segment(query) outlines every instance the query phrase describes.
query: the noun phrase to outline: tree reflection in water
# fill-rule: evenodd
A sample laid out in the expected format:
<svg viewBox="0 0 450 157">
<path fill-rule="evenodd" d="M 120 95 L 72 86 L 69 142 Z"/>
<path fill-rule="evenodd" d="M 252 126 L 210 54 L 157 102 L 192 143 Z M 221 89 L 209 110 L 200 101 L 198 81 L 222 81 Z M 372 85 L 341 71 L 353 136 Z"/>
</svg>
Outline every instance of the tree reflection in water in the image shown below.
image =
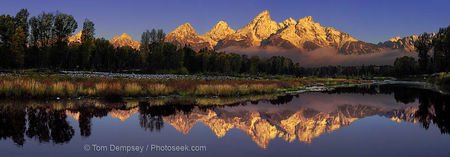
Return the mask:
<svg viewBox="0 0 450 157">
<path fill-rule="evenodd" d="M 25 119 L 26 114 L 25 107 L 21 106 L 7 106 L 5 107 L 1 107 L 0 110 L 0 138 L 3 139 L 11 138 L 17 145 L 23 145 L 25 141 L 24 136 L 24 134 L 26 130 L 26 117 Z"/>
<path fill-rule="evenodd" d="M 30 138 L 36 139 L 40 142 L 47 142 L 51 141 L 56 144 L 61 143 L 69 142 L 74 134 L 74 129 L 69 124 L 66 119 L 67 117 L 63 110 L 49 110 L 45 108 L 37 107 L 25 107 L 21 104 L 19 107 L 15 106 L 5 106 L 1 107 L 0 111 L 1 121 L 0 137 L 4 139 L 10 137 L 12 138 L 15 143 L 19 145 L 23 145 L 25 141 L 24 138 L 24 133 Z M 28 121 L 28 128 L 25 127 Z"/>
<path fill-rule="evenodd" d="M 30 101 L 13 101 L 5 100 L 0 102 L 0 139 L 10 139 L 20 147 L 25 143 L 25 136 L 41 143 L 51 142 L 57 144 L 66 143 L 70 141 L 76 132 L 67 119 L 67 115 L 74 117 L 79 123 L 79 134 L 84 137 L 88 137 L 91 135 L 92 119 L 107 116 L 112 112 L 135 110 L 132 113 L 126 112 L 115 113 L 126 118 L 138 111 L 138 113 L 140 127 L 151 132 L 161 130 L 168 117 L 179 115 L 177 118 L 186 118 L 186 120 L 192 120 L 201 116 L 211 116 L 211 112 L 220 119 L 214 119 L 220 126 L 209 126 L 212 127 L 222 127 L 226 130 L 233 126 L 227 126 L 225 116 L 229 116 L 244 119 L 248 119 L 252 114 L 231 113 L 232 111 L 221 109 L 250 104 L 258 104 L 262 102 L 266 102 L 275 105 L 282 105 L 290 102 L 299 95 L 280 95 L 269 98 L 248 99 L 244 100 L 217 100 L 209 98 L 205 100 L 196 99 L 192 100 L 184 99 L 173 99 L 161 101 L 157 100 L 151 100 L 140 102 L 130 106 L 130 103 L 122 102 L 105 102 L 94 100 L 42 102 Z M 344 111 L 347 118 L 353 118 L 357 119 L 369 116 L 376 115 L 384 116 L 388 118 L 397 118 L 402 121 L 419 122 L 426 130 L 432 125 L 436 125 L 440 130 L 442 134 L 448 134 L 450 126 L 450 114 L 449 110 L 450 96 L 438 93 L 433 91 L 409 87 L 402 85 L 370 85 L 366 86 L 348 87 L 336 88 L 335 90 L 322 93 L 335 95 L 344 94 L 366 94 L 373 95 L 380 94 L 393 96 L 397 102 L 406 103 L 418 102 L 420 106 L 413 108 L 408 107 L 386 111 L 363 105 L 351 106 L 343 104 L 336 109 L 339 111 Z M 277 124 L 283 126 L 287 119 L 283 123 L 283 118 L 290 117 L 292 122 L 292 115 L 299 111 L 292 111 L 280 110 L 280 113 L 268 113 L 260 112 L 258 115 L 272 124 Z M 301 111 L 303 118 L 310 118 L 322 113 L 315 110 L 307 108 Z M 224 135 L 220 130 L 214 130 L 217 134 Z M 184 126 L 183 128 L 189 129 L 189 126 Z M 290 130 L 284 130 L 285 134 Z M 155 102 L 160 103 L 155 106 Z M 340 115 L 338 111 L 335 115 Z M 240 125 L 245 125 L 243 121 Z"/>
<path fill-rule="evenodd" d="M 393 94 L 396 101 L 401 102 L 406 104 L 418 101 L 419 105 L 417 111 L 413 115 L 412 119 L 414 119 L 421 123 L 424 128 L 427 129 L 429 128 L 430 124 L 435 124 L 440 130 L 442 134 L 449 134 L 450 122 L 450 95 L 446 94 L 442 94 L 434 91 L 401 85 L 369 85 L 365 86 L 359 86 L 353 87 L 337 88 L 334 90 L 326 93 L 334 94 L 335 93 L 342 94 L 340 93 L 371 94 Z"/>
<path fill-rule="evenodd" d="M 450 97 L 449 95 L 436 94 L 436 93 L 428 91 L 427 91 L 420 94 L 419 99 L 420 104 L 419 109 L 416 113 L 416 118 L 418 118 L 424 128 L 428 129 L 430 125 L 431 124 L 435 124 L 440 129 L 441 133 L 448 134 L 450 133 Z"/>
</svg>

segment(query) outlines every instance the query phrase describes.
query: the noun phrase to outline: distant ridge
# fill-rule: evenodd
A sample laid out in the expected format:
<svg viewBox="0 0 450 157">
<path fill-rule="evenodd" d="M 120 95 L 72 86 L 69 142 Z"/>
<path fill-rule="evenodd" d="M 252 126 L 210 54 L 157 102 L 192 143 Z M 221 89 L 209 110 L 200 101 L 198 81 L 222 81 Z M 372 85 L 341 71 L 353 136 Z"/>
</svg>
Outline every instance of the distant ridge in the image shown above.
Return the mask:
<svg viewBox="0 0 450 157">
<path fill-rule="evenodd" d="M 415 52 L 416 50 L 416 49 L 413 43 L 417 41 L 419 36 L 415 35 L 411 35 L 413 36 L 402 37 L 398 37 L 392 38 L 387 41 L 383 42 L 381 42 L 377 45 L 393 49 L 398 49 L 403 50 L 407 52 Z M 430 38 L 431 39 L 437 35 L 434 33 L 431 34 L 429 34 Z"/>
<path fill-rule="evenodd" d="M 120 36 L 116 36 L 114 37 L 109 41 L 115 48 L 120 47 L 129 46 L 134 49 L 139 50 L 140 48 L 140 44 L 139 42 L 132 39 L 127 33 L 124 33 Z M 82 33 L 81 31 L 76 34 L 68 38 L 69 43 L 81 43 L 81 37 Z"/>
</svg>

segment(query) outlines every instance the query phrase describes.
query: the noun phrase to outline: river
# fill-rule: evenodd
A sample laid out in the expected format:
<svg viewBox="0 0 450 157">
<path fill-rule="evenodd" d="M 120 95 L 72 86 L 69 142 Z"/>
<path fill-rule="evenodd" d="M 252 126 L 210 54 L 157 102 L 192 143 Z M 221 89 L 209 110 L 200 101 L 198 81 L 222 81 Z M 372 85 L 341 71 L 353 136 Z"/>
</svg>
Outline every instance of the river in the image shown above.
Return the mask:
<svg viewBox="0 0 450 157">
<path fill-rule="evenodd" d="M 450 156 L 450 96 L 430 90 L 395 84 L 383 84 L 348 87 L 338 87 L 331 91 L 315 92 L 307 92 L 295 94 L 237 98 L 156 98 L 141 100 L 126 100 L 115 102 L 91 99 L 71 100 L 0 100 L 0 156 L 153 156 L 304 156 L 371 156 L 375 157 L 386 156 Z"/>
</svg>

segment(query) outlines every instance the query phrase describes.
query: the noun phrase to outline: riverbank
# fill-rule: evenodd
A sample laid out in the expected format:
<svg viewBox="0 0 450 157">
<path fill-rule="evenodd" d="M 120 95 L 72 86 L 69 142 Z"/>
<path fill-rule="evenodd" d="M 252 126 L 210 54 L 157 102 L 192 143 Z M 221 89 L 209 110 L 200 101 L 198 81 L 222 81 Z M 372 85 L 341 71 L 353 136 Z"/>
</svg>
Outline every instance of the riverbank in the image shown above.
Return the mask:
<svg viewBox="0 0 450 157">
<path fill-rule="evenodd" d="M 382 81 L 381 83 L 398 84 L 404 84 L 418 87 L 420 88 L 433 90 L 440 93 L 446 94 L 450 94 L 450 73 L 442 72 L 440 73 L 428 74 L 414 75 L 410 75 L 406 77 L 395 78 Z"/>
<path fill-rule="evenodd" d="M 228 97 L 281 93 L 285 92 L 302 90 L 314 86 L 329 86 L 365 83 L 369 81 L 350 79 L 314 78 L 294 78 L 289 77 L 278 79 L 265 79 L 226 77 L 221 77 L 216 79 L 206 76 L 199 77 L 190 75 L 182 75 L 185 77 L 157 78 L 140 78 L 118 77 L 90 77 L 68 74 L 40 74 L 26 75 L 2 74 L 0 77 L 0 97 L 9 98 L 71 98 L 94 97 L 106 98 L 137 97 L 180 96 L 213 96 Z"/>
<path fill-rule="evenodd" d="M 443 72 L 441 73 L 437 73 L 430 76 L 426 81 L 432 83 L 436 85 L 442 90 L 448 93 L 450 93 L 450 73 L 447 73 Z"/>
</svg>

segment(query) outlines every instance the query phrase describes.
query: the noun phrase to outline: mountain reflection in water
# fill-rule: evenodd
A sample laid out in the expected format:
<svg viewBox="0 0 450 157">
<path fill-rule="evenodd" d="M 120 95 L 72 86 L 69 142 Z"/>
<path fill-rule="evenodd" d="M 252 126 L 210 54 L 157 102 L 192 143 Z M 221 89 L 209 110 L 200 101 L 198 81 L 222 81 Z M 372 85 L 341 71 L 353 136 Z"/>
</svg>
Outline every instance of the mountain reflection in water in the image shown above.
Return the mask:
<svg viewBox="0 0 450 157">
<path fill-rule="evenodd" d="M 349 125 L 358 120 L 367 117 L 376 115 L 388 118 L 397 122 L 409 122 L 418 123 L 426 129 L 433 125 L 437 126 L 442 134 L 448 134 L 450 125 L 450 114 L 449 109 L 450 97 L 436 92 L 420 89 L 397 85 L 370 85 L 364 86 L 337 88 L 333 91 L 320 93 L 303 93 L 295 95 L 282 95 L 252 98 L 227 98 L 223 99 L 211 98 L 198 98 L 194 99 L 182 98 L 153 99 L 142 101 L 109 102 L 96 100 L 58 101 L 41 102 L 37 101 L 2 101 L 0 105 L 0 139 L 11 139 L 16 145 L 21 146 L 26 143 L 26 137 L 33 139 L 41 143 L 50 142 L 57 144 L 69 142 L 75 134 L 86 137 L 90 137 L 93 124 L 92 119 L 108 116 L 119 119 L 124 123 L 134 123 L 126 120 L 131 116 L 136 115 L 141 128 L 150 132 L 161 131 L 165 126 L 170 125 L 183 134 L 188 134 L 195 124 L 201 123 L 208 127 L 219 138 L 226 136 L 229 131 L 234 128 L 239 130 L 248 135 L 260 148 L 268 148 L 269 142 L 277 137 L 289 142 L 296 140 L 306 143 L 311 143 L 314 139 L 325 133 L 329 133 Z M 68 116 L 78 121 L 79 133 L 68 121 Z"/>
</svg>

